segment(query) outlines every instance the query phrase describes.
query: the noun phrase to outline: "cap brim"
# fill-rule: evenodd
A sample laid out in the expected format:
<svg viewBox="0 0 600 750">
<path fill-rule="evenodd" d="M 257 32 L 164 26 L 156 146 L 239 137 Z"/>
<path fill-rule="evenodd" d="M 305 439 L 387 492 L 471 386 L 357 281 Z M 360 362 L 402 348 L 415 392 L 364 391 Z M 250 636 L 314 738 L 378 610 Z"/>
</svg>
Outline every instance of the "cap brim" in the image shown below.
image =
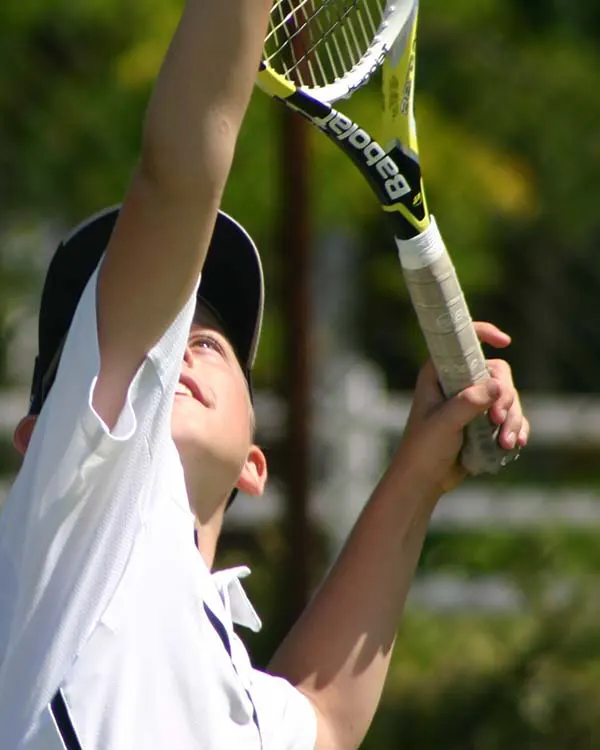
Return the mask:
<svg viewBox="0 0 600 750">
<path fill-rule="evenodd" d="M 233 219 L 223 212 L 219 212 L 208 253 L 204 265 L 198 293 L 199 298 L 206 301 L 217 313 L 245 371 L 250 371 L 254 363 L 262 322 L 264 302 L 264 285 L 262 267 L 256 246 L 246 231 Z"/>
<path fill-rule="evenodd" d="M 205 299 L 217 313 L 223 324 L 225 332 L 235 349 L 243 369 L 248 379 L 255 359 L 262 322 L 264 302 L 264 286 L 261 262 L 256 246 L 246 231 L 233 219 L 223 212 L 219 211 L 204 267 L 198 294 L 199 298 Z M 83 290 L 106 249 L 121 207 L 114 206 L 92 216 L 73 230 L 58 248 L 50 264 L 42 295 L 39 325 L 39 353 L 36 362 L 32 387 L 31 413 L 39 413 L 47 390 L 41 386 L 69 328 Z M 53 373 L 46 386 L 50 387 Z"/>
</svg>

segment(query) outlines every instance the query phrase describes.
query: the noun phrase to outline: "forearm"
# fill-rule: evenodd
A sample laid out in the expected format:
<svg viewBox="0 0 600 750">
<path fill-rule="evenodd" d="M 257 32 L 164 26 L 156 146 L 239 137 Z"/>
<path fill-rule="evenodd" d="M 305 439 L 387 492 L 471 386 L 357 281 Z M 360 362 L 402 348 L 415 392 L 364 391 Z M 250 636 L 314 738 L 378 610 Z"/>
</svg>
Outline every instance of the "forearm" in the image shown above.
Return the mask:
<svg viewBox="0 0 600 750">
<path fill-rule="evenodd" d="M 157 80 L 146 115 L 139 163 L 127 192 L 100 271 L 98 285 L 98 331 L 101 365 L 94 396 L 94 407 L 111 428 L 121 410 L 130 383 L 144 358 L 183 308 L 197 284 L 212 237 L 217 214 L 233 158 L 238 133 L 249 102 L 260 59 L 271 0 L 188 0 Z"/>
<path fill-rule="evenodd" d="M 266 29 L 271 0 L 188 0 L 179 25 L 159 74 L 147 111 L 142 140 L 142 166 L 145 172 L 167 184 L 222 190 L 228 174 L 240 126 L 252 92 Z"/>
<path fill-rule="evenodd" d="M 436 498 L 423 487 L 417 486 L 400 461 L 389 470 L 369 501 L 335 565 L 313 600 L 274 656 L 269 670 L 287 678 L 311 699 L 321 718 L 319 748 L 358 748 L 371 722 L 381 695 L 398 626 Z"/>
<path fill-rule="evenodd" d="M 318 750 L 348 750 L 359 746 L 370 724 L 381 694 L 397 629 L 425 536 L 430 516 L 440 496 L 458 486 L 466 474 L 458 460 L 464 429 L 477 415 L 487 413 L 501 428 L 499 440 L 505 448 L 514 443 L 512 437 L 517 435 L 520 445 L 526 445 L 529 429 L 528 422 L 523 416 L 508 365 L 496 360 L 489 363 L 493 378 L 468 388 L 446 401 L 439 391 L 436 372 L 431 361 L 421 370 L 409 419 L 405 426 L 402 443 L 390 467 L 362 513 L 339 559 L 314 599 L 273 658 L 271 671 L 286 677 L 310 698 L 318 714 Z M 494 326 L 478 323 L 477 332 L 483 342 L 496 346 L 506 346 L 511 339 Z"/>
</svg>

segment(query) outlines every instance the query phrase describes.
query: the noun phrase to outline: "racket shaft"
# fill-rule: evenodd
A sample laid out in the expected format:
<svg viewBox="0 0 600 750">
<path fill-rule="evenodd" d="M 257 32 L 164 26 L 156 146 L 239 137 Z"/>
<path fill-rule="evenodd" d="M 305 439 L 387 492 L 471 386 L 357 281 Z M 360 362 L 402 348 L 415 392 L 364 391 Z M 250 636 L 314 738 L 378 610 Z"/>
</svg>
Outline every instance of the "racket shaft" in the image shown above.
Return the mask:
<svg viewBox="0 0 600 750">
<path fill-rule="evenodd" d="M 486 361 L 478 338 L 455 270 L 433 217 L 427 231 L 410 240 L 396 240 L 407 287 L 445 396 L 450 397 L 472 384 L 479 383 L 489 377 Z M 509 460 L 509 453 L 497 443 L 498 426 L 492 424 L 486 413 L 467 426 L 461 458 L 463 465 L 470 474 L 495 473 Z"/>
</svg>

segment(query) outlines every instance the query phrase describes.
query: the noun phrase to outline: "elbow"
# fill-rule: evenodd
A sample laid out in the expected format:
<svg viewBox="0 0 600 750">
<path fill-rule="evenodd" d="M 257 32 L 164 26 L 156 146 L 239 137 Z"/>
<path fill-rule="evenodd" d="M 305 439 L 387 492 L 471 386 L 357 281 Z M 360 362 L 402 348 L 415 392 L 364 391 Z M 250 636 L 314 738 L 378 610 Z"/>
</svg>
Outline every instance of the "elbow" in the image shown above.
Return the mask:
<svg viewBox="0 0 600 750">
<path fill-rule="evenodd" d="M 143 135 L 139 167 L 144 176 L 163 191 L 184 198 L 195 199 L 208 196 L 220 198 L 223 191 L 233 162 L 237 133 L 227 118 L 214 116 L 209 122 L 198 123 L 192 138 L 186 136 L 190 129 L 189 123 L 179 132 L 171 126 L 165 128 L 168 132 L 162 132 L 160 127 L 154 127 L 145 131 Z"/>
</svg>

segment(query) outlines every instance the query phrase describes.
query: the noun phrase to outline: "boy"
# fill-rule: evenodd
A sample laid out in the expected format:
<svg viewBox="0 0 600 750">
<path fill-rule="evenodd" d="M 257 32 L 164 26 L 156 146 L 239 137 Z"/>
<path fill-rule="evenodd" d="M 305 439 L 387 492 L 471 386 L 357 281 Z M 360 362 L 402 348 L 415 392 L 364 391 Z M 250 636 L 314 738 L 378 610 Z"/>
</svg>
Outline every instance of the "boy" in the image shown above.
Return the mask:
<svg viewBox="0 0 600 750">
<path fill-rule="evenodd" d="M 457 461 L 463 426 L 484 410 L 501 426 L 500 440 L 505 447 L 526 444 L 528 431 L 506 363 L 490 361 L 491 379 L 443 403 L 430 364 L 420 374 L 411 415 L 402 443 L 324 585 L 276 653 L 267 673 L 253 669 L 232 624 L 261 627 L 238 582 L 246 569 L 210 573 L 225 511 L 236 489 L 260 496 L 267 478 L 266 458 L 254 442 L 250 376 L 262 319 L 263 283 L 257 250 L 243 229 L 218 209 L 260 57 L 271 0 L 188 0 L 156 85 L 146 117 L 141 157 L 122 207 L 101 213 L 76 230 L 59 248 L 48 272 L 41 304 L 39 342 L 30 409 L 15 431 L 15 444 L 25 459 L 0 517 L 0 737 L 6 750 L 236 749 L 329 750 L 357 747 L 366 733 L 381 694 L 397 626 L 431 513 L 440 496 L 464 478 Z M 500 347 L 510 339 L 490 324 L 478 324 L 481 340 Z"/>
</svg>

